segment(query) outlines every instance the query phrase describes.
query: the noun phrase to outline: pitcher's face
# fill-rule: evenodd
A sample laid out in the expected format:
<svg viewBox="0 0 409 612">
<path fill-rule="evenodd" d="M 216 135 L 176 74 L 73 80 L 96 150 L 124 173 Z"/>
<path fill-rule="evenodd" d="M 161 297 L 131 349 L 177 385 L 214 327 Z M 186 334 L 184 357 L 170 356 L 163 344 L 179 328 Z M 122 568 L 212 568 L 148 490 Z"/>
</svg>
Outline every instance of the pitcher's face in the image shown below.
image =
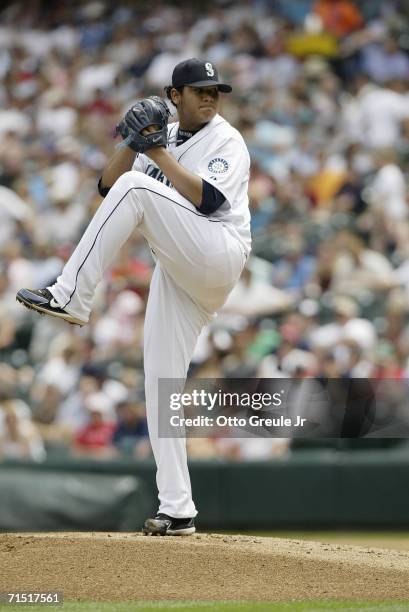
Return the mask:
<svg viewBox="0 0 409 612">
<path fill-rule="evenodd" d="M 177 90 L 173 90 L 172 98 L 177 107 L 180 125 L 182 129 L 195 131 L 212 120 L 219 110 L 220 96 L 217 86 L 196 87 L 192 86 L 185 86 L 180 94 Z"/>
</svg>

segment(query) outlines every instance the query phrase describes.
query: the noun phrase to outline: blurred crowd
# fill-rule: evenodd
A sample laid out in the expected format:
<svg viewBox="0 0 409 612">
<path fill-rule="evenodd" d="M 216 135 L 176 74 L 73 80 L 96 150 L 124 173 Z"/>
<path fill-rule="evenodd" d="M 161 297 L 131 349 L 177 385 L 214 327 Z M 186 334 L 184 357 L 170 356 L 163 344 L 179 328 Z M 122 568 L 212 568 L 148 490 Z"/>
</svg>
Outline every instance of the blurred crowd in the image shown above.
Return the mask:
<svg viewBox="0 0 409 612">
<path fill-rule="evenodd" d="M 223 100 L 222 114 L 244 135 L 253 164 L 249 192 L 252 217 L 253 251 L 245 272 L 219 316 L 201 335 L 191 367 L 191 375 L 205 378 L 266 377 L 321 377 L 406 378 L 409 370 L 409 211 L 407 175 L 409 159 L 409 18 L 406 0 L 296 0 L 259 0 L 189 3 L 79 2 L 34 0 L 30 2 L 2 2 L 0 16 L 0 457 L 41 460 L 48 454 L 62 451 L 94 457 L 151 456 L 144 413 L 142 344 L 144 313 L 153 264 L 148 247 L 136 233 L 124 248 L 97 291 L 91 323 L 81 330 L 27 311 L 15 302 L 15 292 L 22 287 L 44 288 L 57 277 L 101 200 L 96 187 L 102 168 L 114 149 L 115 125 L 134 101 L 144 96 L 163 93 L 175 64 L 188 57 L 203 57 L 215 63 L 234 92 Z M 188 441 L 191 457 L 251 459 L 281 455 L 289 451 L 290 440 L 214 439 Z"/>
</svg>

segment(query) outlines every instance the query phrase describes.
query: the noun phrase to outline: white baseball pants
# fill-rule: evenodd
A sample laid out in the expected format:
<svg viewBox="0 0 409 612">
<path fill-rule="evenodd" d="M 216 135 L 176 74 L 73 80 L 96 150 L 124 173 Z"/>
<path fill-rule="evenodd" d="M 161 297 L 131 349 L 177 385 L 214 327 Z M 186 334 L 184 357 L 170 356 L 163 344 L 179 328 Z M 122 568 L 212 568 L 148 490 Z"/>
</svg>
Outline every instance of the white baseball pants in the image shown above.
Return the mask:
<svg viewBox="0 0 409 612">
<path fill-rule="evenodd" d="M 68 312 L 87 322 L 89 317 L 95 288 L 123 244 L 137 227 L 158 257 L 151 283 L 144 328 L 144 356 L 146 407 L 150 439 L 157 467 L 157 482 L 160 503 L 159 511 L 176 518 L 194 517 L 197 513 L 192 497 L 187 462 L 185 438 L 159 438 L 158 430 L 158 378 L 185 379 L 197 339 L 204 325 L 210 321 L 215 311 L 221 307 L 240 276 L 246 257 L 240 241 L 219 221 L 203 215 L 186 199 L 175 190 L 140 172 L 130 170 L 119 178 L 99 207 L 77 247 L 54 285 L 49 288 L 59 305 Z"/>
</svg>

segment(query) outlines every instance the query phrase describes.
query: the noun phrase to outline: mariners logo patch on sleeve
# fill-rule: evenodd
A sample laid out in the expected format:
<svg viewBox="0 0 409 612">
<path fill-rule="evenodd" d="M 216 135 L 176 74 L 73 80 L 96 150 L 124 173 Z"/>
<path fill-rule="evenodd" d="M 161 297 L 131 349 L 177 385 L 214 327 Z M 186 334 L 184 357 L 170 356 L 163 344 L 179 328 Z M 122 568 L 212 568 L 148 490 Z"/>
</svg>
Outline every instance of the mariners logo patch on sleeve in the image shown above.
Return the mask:
<svg viewBox="0 0 409 612">
<path fill-rule="evenodd" d="M 218 157 L 211 160 L 208 165 L 208 170 L 213 173 L 218 173 L 216 174 L 224 173 L 227 171 L 229 166 L 227 161 L 222 158 Z"/>
</svg>

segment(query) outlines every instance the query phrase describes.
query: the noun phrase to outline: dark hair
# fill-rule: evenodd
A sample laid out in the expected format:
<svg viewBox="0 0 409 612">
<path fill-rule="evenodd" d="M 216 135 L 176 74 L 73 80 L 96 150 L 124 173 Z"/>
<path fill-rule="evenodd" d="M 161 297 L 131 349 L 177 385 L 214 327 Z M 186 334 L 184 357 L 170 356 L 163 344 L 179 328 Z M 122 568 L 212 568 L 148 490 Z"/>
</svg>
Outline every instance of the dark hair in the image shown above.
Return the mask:
<svg viewBox="0 0 409 612">
<path fill-rule="evenodd" d="M 172 89 L 176 89 L 179 93 L 182 93 L 184 86 L 178 87 L 173 87 L 172 85 L 168 85 L 164 87 L 164 91 L 165 91 L 167 97 L 175 107 L 177 107 L 176 106 L 172 100 L 171 95 L 171 91 Z"/>
</svg>

